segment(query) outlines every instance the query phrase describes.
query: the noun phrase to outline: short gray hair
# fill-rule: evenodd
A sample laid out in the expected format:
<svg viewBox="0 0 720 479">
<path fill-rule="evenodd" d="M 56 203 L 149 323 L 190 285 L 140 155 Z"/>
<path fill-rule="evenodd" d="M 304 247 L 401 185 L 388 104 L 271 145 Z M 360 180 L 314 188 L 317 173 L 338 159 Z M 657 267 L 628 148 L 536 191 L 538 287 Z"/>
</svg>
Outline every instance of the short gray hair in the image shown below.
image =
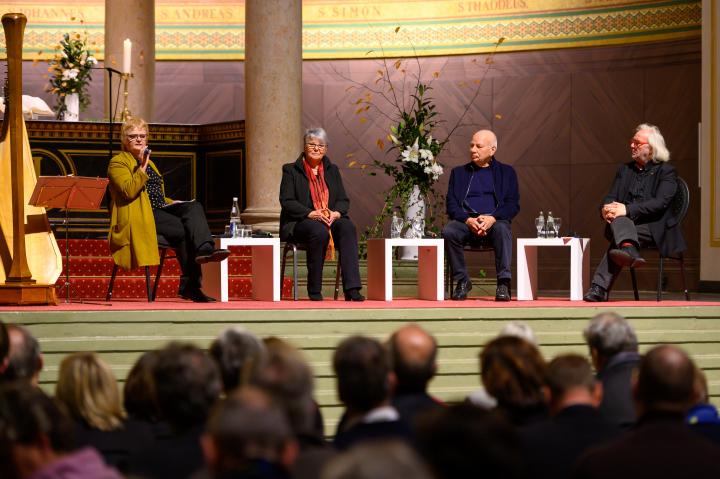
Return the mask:
<svg viewBox="0 0 720 479">
<path fill-rule="evenodd" d="M 223 330 L 212 343 L 209 349 L 209 354 L 216 363 L 221 374 L 224 390 L 229 391 L 239 386 L 252 382 L 256 380 L 266 360 L 266 350 L 264 344 L 255 334 L 240 326 L 234 326 Z"/>
<path fill-rule="evenodd" d="M 324 144 L 328 145 L 328 136 L 326 132 L 323 128 L 319 127 L 311 127 L 305 131 L 304 137 L 303 139 L 304 143 L 307 143 L 309 139 L 314 138 L 321 140 Z"/>
<path fill-rule="evenodd" d="M 537 338 L 531 326 L 524 322 L 520 321 L 510 321 L 503 327 L 498 336 L 512 336 L 519 337 L 526 340 L 536 346 L 538 345 Z"/>
<path fill-rule="evenodd" d="M 643 131 L 648 131 L 648 143 L 652 149 L 653 153 L 653 160 L 659 162 L 666 162 L 670 160 L 670 153 L 667 147 L 663 136 L 657 126 L 651 124 L 643 123 L 636 128 L 636 132 Z"/>
<path fill-rule="evenodd" d="M 627 320 L 622 316 L 614 312 L 602 312 L 593 317 L 588 325 L 583 331 L 584 337 L 589 347 L 595 349 L 602 356 L 608 358 L 620 352 L 627 351 L 638 352 L 638 343 L 636 334 L 634 330 Z"/>
</svg>

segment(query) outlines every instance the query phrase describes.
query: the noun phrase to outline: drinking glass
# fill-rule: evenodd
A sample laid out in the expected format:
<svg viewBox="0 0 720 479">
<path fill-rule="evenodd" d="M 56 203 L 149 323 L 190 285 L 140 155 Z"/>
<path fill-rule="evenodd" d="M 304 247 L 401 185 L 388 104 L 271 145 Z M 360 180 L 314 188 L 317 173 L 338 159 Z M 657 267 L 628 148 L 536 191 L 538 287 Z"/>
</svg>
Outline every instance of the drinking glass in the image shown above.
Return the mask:
<svg viewBox="0 0 720 479">
<path fill-rule="evenodd" d="M 231 225 L 225 225 L 224 233 L 223 237 L 228 238 L 232 238 L 232 236 Z"/>
<path fill-rule="evenodd" d="M 561 228 L 562 221 L 560 217 L 555 217 L 554 220 L 554 227 L 555 235 L 556 237 L 560 237 L 559 232 Z"/>
<path fill-rule="evenodd" d="M 253 237 L 252 236 L 252 226 L 250 225 L 240 225 L 240 237 L 247 238 Z"/>
<path fill-rule="evenodd" d="M 542 234 L 545 224 L 544 218 L 539 217 L 535 219 L 535 224 L 537 231 L 537 237 L 539 238 L 543 237 L 543 234 Z"/>
</svg>

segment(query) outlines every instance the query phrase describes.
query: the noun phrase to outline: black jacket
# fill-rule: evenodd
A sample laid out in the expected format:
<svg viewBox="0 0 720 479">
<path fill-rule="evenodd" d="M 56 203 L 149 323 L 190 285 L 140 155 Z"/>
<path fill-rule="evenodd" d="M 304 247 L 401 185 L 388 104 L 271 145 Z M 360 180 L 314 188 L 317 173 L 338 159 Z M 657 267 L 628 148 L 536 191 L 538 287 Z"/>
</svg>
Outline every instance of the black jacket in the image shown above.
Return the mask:
<svg viewBox="0 0 720 479">
<path fill-rule="evenodd" d="M 648 224 L 654 241 L 663 257 L 678 252 L 686 251 L 687 247 L 677 220 L 669 207 L 677 188 L 677 176 L 675 168 L 667 162 L 661 162 L 643 180 L 643 187 L 645 191 L 649 191 L 649 199 L 638 202 L 632 202 L 630 195 L 631 182 L 634 176 L 634 161 L 621 165 L 618 169 L 613 183 L 608 194 L 603 201 L 603 205 L 616 201 L 626 205 L 627 215 L 635 224 Z"/>
<path fill-rule="evenodd" d="M 280 198 L 281 209 L 280 222 L 280 237 L 282 241 L 287 241 L 291 236 L 297 222 L 307 217 L 309 213 L 315 209 L 313 205 L 310 193 L 309 182 L 303 167 L 303 154 L 295 162 L 283 165 L 283 174 L 280 189 Z M 338 167 L 331 163 L 328 157 L 323 157 L 324 176 L 329 192 L 328 206 L 330 210 L 337 211 L 346 219 L 350 205 L 349 199 L 345 191 Z"/>
</svg>

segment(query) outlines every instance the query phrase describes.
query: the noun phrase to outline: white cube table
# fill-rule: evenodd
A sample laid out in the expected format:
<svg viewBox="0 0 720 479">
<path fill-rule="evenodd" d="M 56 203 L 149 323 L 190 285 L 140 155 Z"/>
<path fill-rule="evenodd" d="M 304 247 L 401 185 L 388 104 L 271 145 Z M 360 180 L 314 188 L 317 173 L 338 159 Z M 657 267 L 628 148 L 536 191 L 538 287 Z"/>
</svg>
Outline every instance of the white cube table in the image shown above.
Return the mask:
<svg viewBox="0 0 720 479">
<path fill-rule="evenodd" d="M 262 301 L 280 301 L 280 285 L 279 281 L 280 257 L 280 238 L 215 238 L 215 248 L 227 248 L 231 246 L 247 246 L 251 248 L 252 260 L 252 299 Z M 218 298 L 222 302 L 228 302 L 229 290 L 228 279 L 229 259 L 218 262 L 210 262 L 202 265 L 203 287 L 207 295 Z"/>
<path fill-rule="evenodd" d="M 589 284 L 589 261 L 590 257 L 588 245 L 590 238 L 578 238 L 565 237 L 561 238 L 517 238 L 517 300 L 530 300 L 537 299 L 537 249 L 542 246 L 565 247 L 570 247 L 570 300 L 582 300 L 584 290 Z"/>
<path fill-rule="evenodd" d="M 392 268 L 393 256 L 391 248 L 401 246 L 418 246 L 418 297 L 425 300 L 440 301 L 444 300 L 444 241 L 440 239 L 416 239 L 396 238 L 390 239 L 379 238 L 367 240 L 367 291 L 369 299 L 390 301 L 393 299 Z"/>
</svg>

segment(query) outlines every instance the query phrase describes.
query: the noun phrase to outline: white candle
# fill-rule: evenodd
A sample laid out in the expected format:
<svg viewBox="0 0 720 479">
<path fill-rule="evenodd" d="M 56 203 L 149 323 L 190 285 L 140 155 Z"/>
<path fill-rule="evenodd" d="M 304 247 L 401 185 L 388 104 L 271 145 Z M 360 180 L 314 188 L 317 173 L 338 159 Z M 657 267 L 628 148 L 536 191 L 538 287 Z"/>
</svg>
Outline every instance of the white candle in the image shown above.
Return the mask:
<svg viewBox="0 0 720 479">
<path fill-rule="evenodd" d="M 123 73 L 127 74 L 131 73 L 131 59 L 132 43 L 130 39 L 125 39 L 123 46 Z"/>
</svg>

